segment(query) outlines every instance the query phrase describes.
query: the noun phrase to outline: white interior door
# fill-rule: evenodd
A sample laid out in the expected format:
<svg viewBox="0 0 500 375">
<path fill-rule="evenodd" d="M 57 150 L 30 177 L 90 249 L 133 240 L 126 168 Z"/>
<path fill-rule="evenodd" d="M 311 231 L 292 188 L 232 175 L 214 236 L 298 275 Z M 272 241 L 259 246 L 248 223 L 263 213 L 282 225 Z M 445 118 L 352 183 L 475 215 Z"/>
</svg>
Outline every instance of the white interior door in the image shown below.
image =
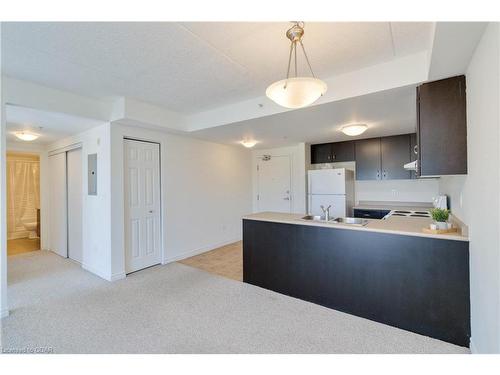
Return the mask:
<svg viewBox="0 0 500 375">
<path fill-rule="evenodd" d="M 68 257 L 82 264 L 82 202 L 83 198 L 82 193 L 82 155 L 81 148 L 67 151 L 67 186 L 68 224 Z"/>
<path fill-rule="evenodd" d="M 161 246 L 160 211 L 160 183 L 159 144 L 128 140 L 124 140 L 125 202 L 125 244 L 126 274 L 160 263 L 161 259 L 160 250 Z"/>
<path fill-rule="evenodd" d="M 49 157 L 50 189 L 50 250 L 64 257 L 68 257 L 67 246 L 67 198 L 66 179 L 66 153 L 63 152 Z"/>
<path fill-rule="evenodd" d="M 260 157 L 257 164 L 258 172 L 258 210 L 261 212 L 265 211 L 282 212 L 291 212 L 291 181 L 290 160 L 289 156 L 272 156 L 268 161 Z"/>
</svg>

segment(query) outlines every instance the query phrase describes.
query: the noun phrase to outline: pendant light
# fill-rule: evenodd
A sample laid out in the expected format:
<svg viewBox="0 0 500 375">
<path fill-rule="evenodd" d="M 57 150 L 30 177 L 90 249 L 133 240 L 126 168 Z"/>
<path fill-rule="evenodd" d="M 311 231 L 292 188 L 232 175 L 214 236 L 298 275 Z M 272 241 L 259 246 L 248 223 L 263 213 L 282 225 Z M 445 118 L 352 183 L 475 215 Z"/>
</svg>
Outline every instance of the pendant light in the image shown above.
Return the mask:
<svg viewBox="0 0 500 375">
<path fill-rule="evenodd" d="M 32 141 L 37 139 L 38 137 L 39 139 L 39 135 L 28 131 L 17 131 L 19 132 L 15 132 L 14 134 L 17 138 L 22 140 L 25 141 Z"/>
<path fill-rule="evenodd" d="M 327 87 L 326 83 L 315 77 L 303 44 L 302 39 L 304 33 L 303 22 L 296 22 L 286 33 L 287 38 L 291 41 L 288 64 L 286 79 L 278 81 L 270 85 L 266 91 L 266 95 L 272 100 L 283 107 L 290 108 L 301 108 L 310 105 L 326 93 Z M 310 71 L 311 77 L 301 77 L 297 76 L 297 43 L 301 48 Z M 290 73 L 292 54 L 294 57 L 294 77 L 290 77 Z"/>
</svg>

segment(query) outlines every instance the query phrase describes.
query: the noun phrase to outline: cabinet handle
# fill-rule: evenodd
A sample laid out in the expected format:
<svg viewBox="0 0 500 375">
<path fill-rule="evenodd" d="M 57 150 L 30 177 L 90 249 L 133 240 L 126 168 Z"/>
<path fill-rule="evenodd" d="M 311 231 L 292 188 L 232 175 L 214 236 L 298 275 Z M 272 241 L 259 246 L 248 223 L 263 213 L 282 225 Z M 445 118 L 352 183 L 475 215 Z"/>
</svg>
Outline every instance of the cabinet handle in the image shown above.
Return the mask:
<svg viewBox="0 0 500 375">
<path fill-rule="evenodd" d="M 387 175 L 386 177 L 386 172 L 384 169 L 383 174 L 383 179 L 386 179 Z"/>
<path fill-rule="evenodd" d="M 414 152 L 414 154 L 418 155 L 418 145 L 415 145 L 413 150 Z"/>
<path fill-rule="evenodd" d="M 379 179 L 380 179 L 380 172 L 381 171 L 377 170 L 376 178 Z"/>
<path fill-rule="evenodd" d="M 335 160 L 336 158 L 335 154 L 332 154 L 332 160 Z"/>
</svg>

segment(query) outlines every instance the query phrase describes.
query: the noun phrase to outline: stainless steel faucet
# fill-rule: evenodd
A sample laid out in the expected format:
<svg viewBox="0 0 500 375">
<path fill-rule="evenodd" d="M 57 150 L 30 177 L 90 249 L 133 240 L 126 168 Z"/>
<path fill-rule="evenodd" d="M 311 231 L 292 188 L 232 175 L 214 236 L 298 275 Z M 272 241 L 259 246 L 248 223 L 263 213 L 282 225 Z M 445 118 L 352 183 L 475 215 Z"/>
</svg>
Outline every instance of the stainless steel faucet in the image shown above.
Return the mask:
<svg viewBox="0 0 500 375">
<path fill-rule="evenodd" d="M 319 207 L 321 208 L 323 212 L 325 217 L 325 221 L 329 221 L 330 219 L 330 211 L 331 205 L 330 205 L 326 208 L 322 205 Z"/>
</svg>

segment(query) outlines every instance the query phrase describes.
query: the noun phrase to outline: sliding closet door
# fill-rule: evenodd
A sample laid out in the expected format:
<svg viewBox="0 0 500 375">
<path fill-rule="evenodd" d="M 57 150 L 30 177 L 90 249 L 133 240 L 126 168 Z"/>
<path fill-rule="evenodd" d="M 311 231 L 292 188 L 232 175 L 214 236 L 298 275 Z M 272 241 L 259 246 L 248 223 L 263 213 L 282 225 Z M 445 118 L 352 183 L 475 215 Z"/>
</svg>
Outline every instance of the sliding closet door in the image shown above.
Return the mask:
<svg viewBox="0 0 500 375">
<path fill-rule="evenodd" d="M 67 178 L 68 232 L 68 257 L 80 263 L 82 263 L 82 185 L 82 155 L 81 148 L 67 151 Z"/>
<path fill-rule="evenodd" d="M 66 185 L 66 153 L 61 153 L 49 157 L 50 187 L 50 250 L 51 250 L 61 256 L 67 257 L 67 201 L 66 196 L 67 192 Z"/>
</svg>

